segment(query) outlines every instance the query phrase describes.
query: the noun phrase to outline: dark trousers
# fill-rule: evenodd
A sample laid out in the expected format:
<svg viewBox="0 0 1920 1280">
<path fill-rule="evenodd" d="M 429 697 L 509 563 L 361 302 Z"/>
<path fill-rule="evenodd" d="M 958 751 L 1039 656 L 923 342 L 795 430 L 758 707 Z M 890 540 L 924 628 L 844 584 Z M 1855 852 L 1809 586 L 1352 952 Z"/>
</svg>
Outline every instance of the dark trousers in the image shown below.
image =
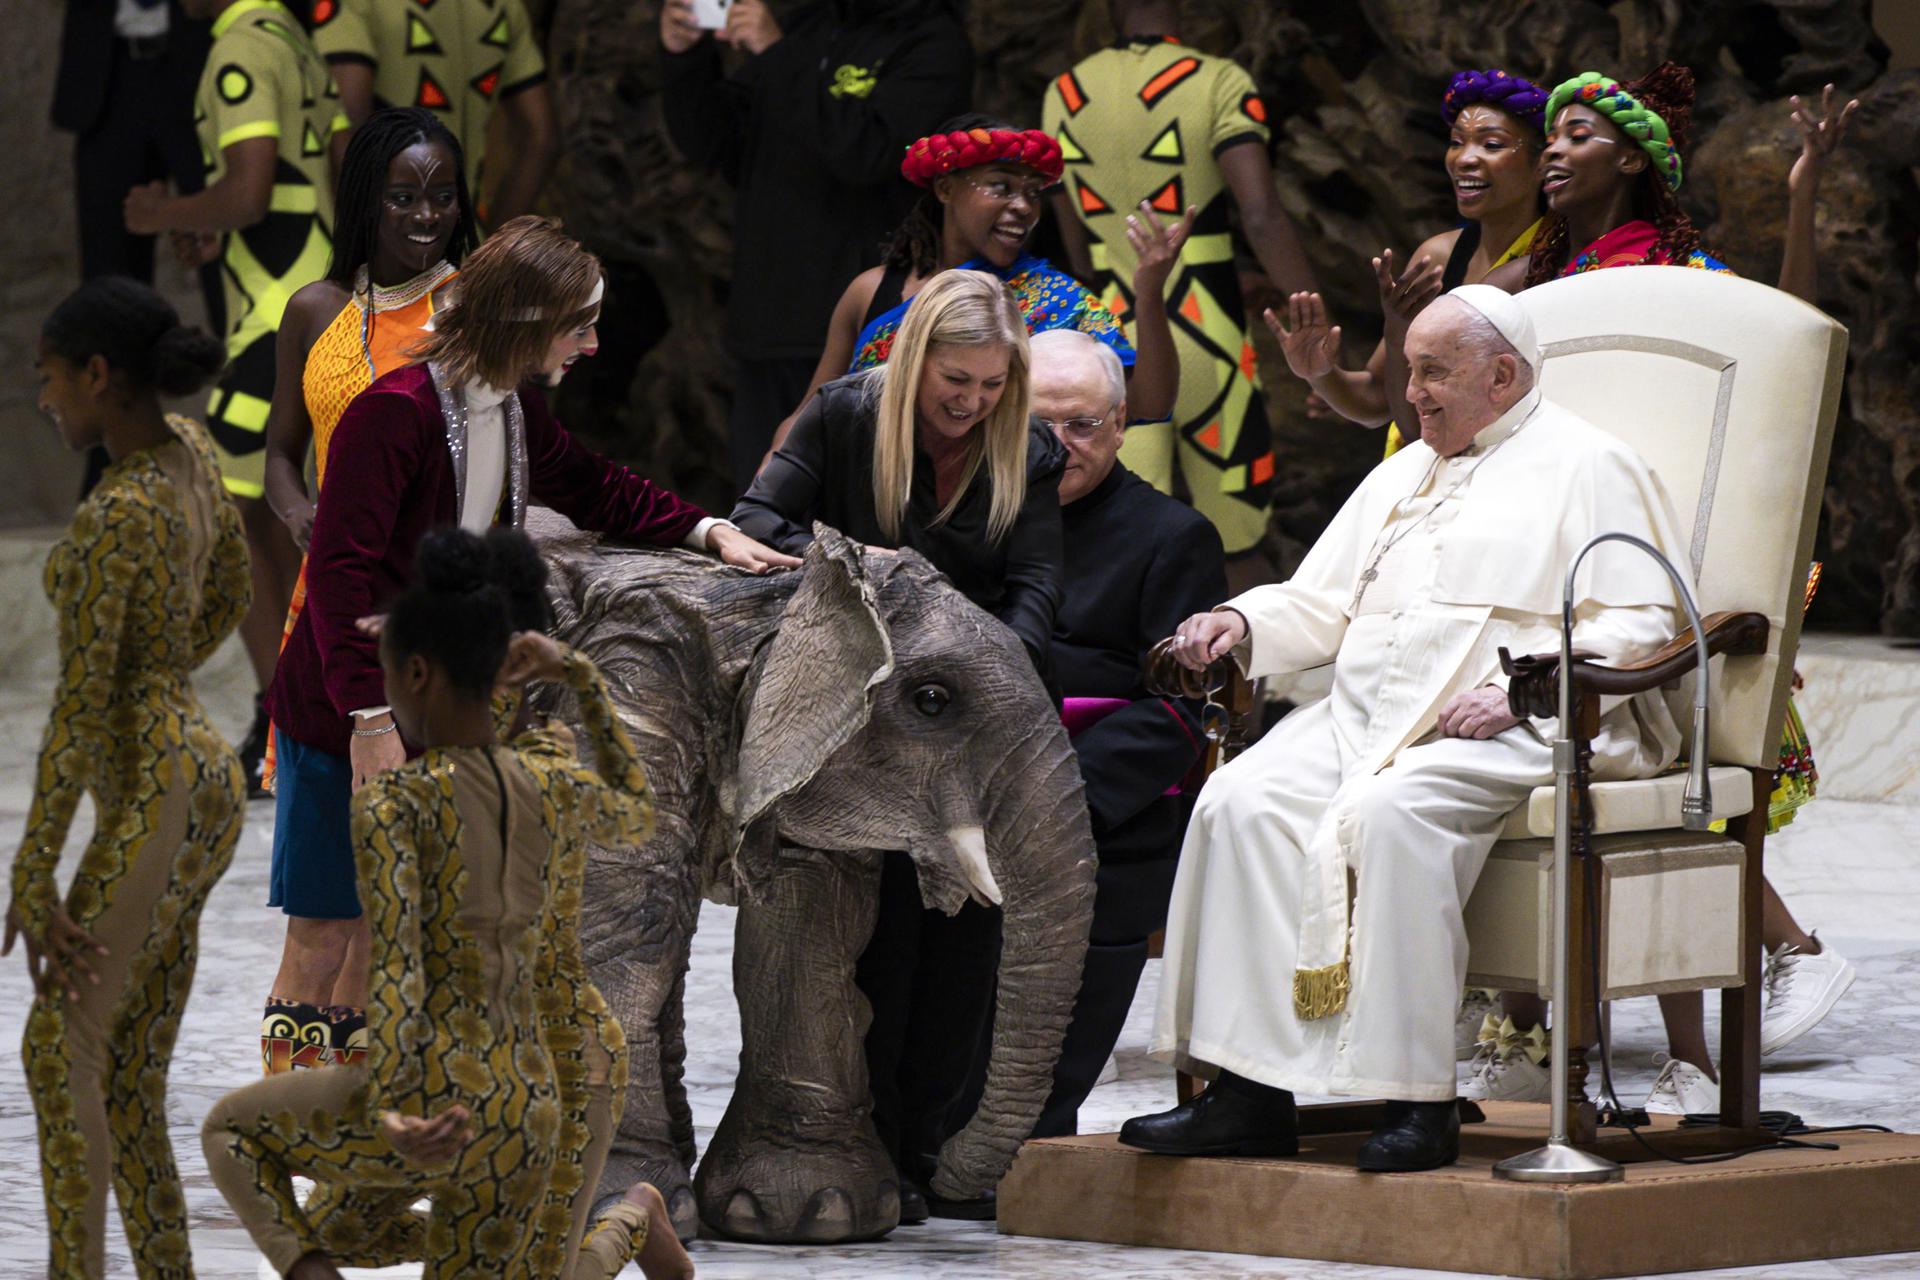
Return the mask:
<svg viewBox="0 0 1920 1280">
<path fill-rule="evenodd" d="M 156 237 L 126 231 L 123 204 L 130 188 L 157 180 L 170 180 L 181 193 L 198 191 L 204 186 L 204 169 L 190 112 L 174 117 L 154 109 L 155 103 L 169 100 L 160 58 L 132 58 L 126 42 L 115 39 L 110 67 L 101 69 L 109 78 L 105 104 L 93 125 L 75 139 L 74 163 L 81 278 L 122 275 L 150 284 L 154 281 Z M 209 329 L 218 336 L 224 332 L 224 307 L 218 261 L 200 268 L 199 277 Z M 105 463 L 104 450 L 91 450 L 83 493 L 91 489 Z"/>
<path fill-rule="evenodd" d="M 1077 1134 L 1077 1110 L 1091 1092 L 1123 1029 L 1147 958 L 1147 937 L 1164 926 L 1178 859 L 1171 857 L 1141 861 L 1102 862 L 1097 871 L 1095 906 L 1082 982 L 1054 1075 L 1053 1088 L 1032 1136 L 1055 1137 Z"/>
<path fill-rule="evenodd" d="M 877 1130 L 902 1173 L 924 1182 L 930 1176 L 940 1145 L 970 1117 L 972 1104 L 958 1113 L 990 1024 L 1001 941 L 1001 912 L 969 902 L 951 917 L 923 906 L 915 868 L 909 856 L 895 851 L 884 858 L 875 933 L 856 967 L 856 982 L 873 1010 L 866 1049 Z"/>
<path fill-rule="evenodd" d="M 734 395 L 728 423 L 729 455 L 736 496 L 743 495 L 751 484 L 779 424 L 801 404 L 819 359 L 812 357 L 734 358 Z"/>
</svg>

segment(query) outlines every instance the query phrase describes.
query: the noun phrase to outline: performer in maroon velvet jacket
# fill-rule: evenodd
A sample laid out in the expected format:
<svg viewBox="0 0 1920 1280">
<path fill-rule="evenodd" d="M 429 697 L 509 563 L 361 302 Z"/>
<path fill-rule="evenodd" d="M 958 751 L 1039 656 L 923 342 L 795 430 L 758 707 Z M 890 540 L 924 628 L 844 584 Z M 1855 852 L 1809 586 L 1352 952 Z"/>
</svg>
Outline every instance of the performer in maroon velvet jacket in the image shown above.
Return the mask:
<svg viewBox="0 0 1920 1280">
<path fill-rule="evenodd" d="M 318 502 L 307 559 L 308 598 L 282 652 L 265 702 L 277 732 L 278 780 L 269 903 L 289 915 L 288 939 L 261 1031 L 267 1070 L 356 1060 L 364 1038 L 366 948 L 348 826 L 350 794 L 374 774 L 402 763 L 407 753 L 385 703 L 376 639 L 356 627 L 411 583 L 414 548 L 426 530 L 453 522 L 478 533 L 496 522 L 519 525 L 530 501 L 550 506 L 580 527 L 635 541 L 709 551 L 751 573 L 799 563 L 573 440 L 551 414 L 536 381 L 552 386 L 580 356 L 593 354 L 602 289 L 599 264 L 551 220 L 527 217 L 506 224 L 467 259 L 453 305 L 441 312 L 417 362 L 379 378 L 348 406 L 330 439 L 327 483 Z"/>
</svg>

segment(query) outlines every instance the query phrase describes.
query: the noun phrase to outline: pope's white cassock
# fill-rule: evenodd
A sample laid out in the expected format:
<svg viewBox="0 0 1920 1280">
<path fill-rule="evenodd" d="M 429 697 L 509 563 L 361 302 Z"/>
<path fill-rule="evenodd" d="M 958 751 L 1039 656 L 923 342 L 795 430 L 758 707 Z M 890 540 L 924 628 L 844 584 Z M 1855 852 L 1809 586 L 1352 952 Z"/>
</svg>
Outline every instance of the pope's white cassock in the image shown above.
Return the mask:
<svg viewBox="0 0 1920 1280">
<path fill-rule="evenodd" d="M 1207 781 L 1186 835 L 1169 917 L 1153 1051 L 1200 1075 L 1220 1067 L 1253 1081 L 1300 1092 L 1434 1102 L 1456 1097 L 1453 1027 L 1468 959 L 1462 911 L 1506 814 L 1551 778 L 1552 722 L 1526 721 L 1488 740 L 1440 737 L 1436 717 L 1453 695 L 1503 681 L 1496 650 L 1521 654 L 1557 650 L 1565 568 L 1582 545 L 1603 530 L 1633 533 L 1686 564 L 1668 499 L 1648 467 L 1620 441 L 1541 397 L 1537 387 L 1451 459 L 1416 441 L 1389 458 L 1361 484 L 1288 582 L 1256 588 L 1223 605 L 1245 616 L 1250 638 L 1234 654 L 1250 678 L 1335 665 L 1331 696 L 1295 712 Z M 1574 645 L 1618 662 L 1644 656 L 1674 634 L 1678 602 L 1663 571 L 1637 550 L 1612 543 L 1591 553 L 1576 584 Z M 1593 768 L 1597 779 L 1649 776 L 1673 762 L 1681 737 L 1663 702 L 1646 697 L 1605 703 Z"/>
</svg>

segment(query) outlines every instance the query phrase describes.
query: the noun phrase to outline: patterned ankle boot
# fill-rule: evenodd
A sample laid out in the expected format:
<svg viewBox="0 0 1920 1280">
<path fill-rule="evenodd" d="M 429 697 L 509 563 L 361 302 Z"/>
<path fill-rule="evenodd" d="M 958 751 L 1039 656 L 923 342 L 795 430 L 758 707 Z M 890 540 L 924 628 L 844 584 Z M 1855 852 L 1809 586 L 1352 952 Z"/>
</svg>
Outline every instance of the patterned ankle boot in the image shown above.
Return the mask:
<svg viewBox="0 0 1920 1280">
<path fill-rule="evenodd" d="M 330 1054 L 328 1060 L 331 1065 L 352 1066 L 363 1064 L 367 1056 L 367 1021 L 364 1009 L 348 1006 L 329 1006 L 323 1011 L 330 1021 Z"/>
<path fill-rule="evenodd" d="M 330 1024 L 326 1012 L 314 1005 L 276 997 L 268 997 L 261 1026 L 261 1049 L 263 1073 L 269 1075 L 326 1065 L 331 1043 Z"/>
</svg>

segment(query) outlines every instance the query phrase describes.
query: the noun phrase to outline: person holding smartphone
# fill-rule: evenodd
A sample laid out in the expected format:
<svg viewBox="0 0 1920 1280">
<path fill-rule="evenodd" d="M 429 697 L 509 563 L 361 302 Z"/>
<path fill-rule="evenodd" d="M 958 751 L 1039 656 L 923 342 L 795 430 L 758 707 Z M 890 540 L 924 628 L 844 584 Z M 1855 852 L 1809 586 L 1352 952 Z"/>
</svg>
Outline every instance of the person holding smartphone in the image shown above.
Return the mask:
<svg viewBox="0 0 1920 1280">
<path fill-rule="evenodd" d="M 690 162 L 725 175 L 736 193 L 733 283 L 725 338 L 735 362 L 735 397 L 729 421 L 730 455 L 737 491 L 747 490 L 778 425 L 809 388 L 835 303 L 850 279 L 879 261 L 882 242 L 911 206 L 915 193 L 898 172 L 906 145 L 968 107 L 973 73 L 972 50 L 952 0 L 856 0 L 808 7 L 784 30 L 764 0 L 667 0 L 661 11 L 664 113 L 671 139 Z M 722 45 L 746 55 L 731 70 L 722 64 Z"/>
</svg>

